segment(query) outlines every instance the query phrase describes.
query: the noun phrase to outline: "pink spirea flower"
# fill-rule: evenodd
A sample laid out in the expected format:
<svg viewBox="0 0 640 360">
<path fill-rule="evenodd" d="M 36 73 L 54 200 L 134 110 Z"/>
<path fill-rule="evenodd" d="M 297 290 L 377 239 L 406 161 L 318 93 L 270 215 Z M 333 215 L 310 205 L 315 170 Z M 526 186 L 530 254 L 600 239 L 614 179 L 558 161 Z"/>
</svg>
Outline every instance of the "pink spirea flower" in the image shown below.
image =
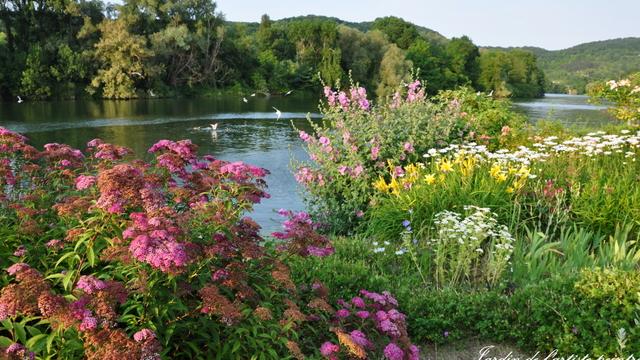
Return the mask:
<svg viewBox="0 0 640 360">
<path fill-rule="evenodd" d="M 361 175 L 364 171 L 364 167 L 363 166 L 359 164 L 353 169 L 352 173 L 353 177 L 357 177 Z"/>
<path fill-rule="evenodd" d="M 385 347 L 384 351 L 384 355 L 386 359 L 391 360 L 403 360 L 404 356 L 404 352 L 403 351 L 399 346 L 394 343 L 390 343 Z"/>
<path fill-rule="evenodd" d="M 362 347 L 366 349 L 371 348 L 372 344 L 366 337 L 366 335 L 362 332 L 358 330 L 354 330 L 349 334 L 353 342 L 354 342 Z"/>
<path fill-rule="evenodd" d="M 357 317 L 362 319 L 366 319 L 370 317 L 370 313 L 367 311 L 357 311 L 356 314 Z"/>
<path fill-rule="evenodd" d="M 345 318 L 349 317 L 350 313 L 349 310 L 345 309 L 341 309 L 337 311 L 335 315 L 339 318 Z"/>
<path fill-rule="evenodd" d="M 321 345 L 320 350 L 321 354 L 325 357 L 330 357 L 334 354 L 339 352 L 340 348 L 339 346 L 330 342 L 326 342 Z"/>
<path fill-rule="evenodd" d="M 27 251 L 24 245 L 21 245 L 14 251 L 13 255 L 18 257 L 22 257 L 22 256 L 26 255 Z"/>
<path fill-rule="evenodd" d="M 361 297 L 356 296 L 351 299 L 351 303 L 357 308 L 363 309 L 365 306 L 366 305 L 364 301 Z"/>
<path fill-rule="evenodd" d="M 212 274 L 212 280 L 215 281 L 219 281 L 228 278 L 229 274 L 229 272 L 225 269 L 219 269 Z"/>
<path fill-rule="evenodd" d="M 6 270 L 8 274 L 13 276 L 19 272 L 29 269 L 30 269 L 30 266 L 28 264 L 24 263 L 16 263 L 7 268 Z"/>
<path fill-rule="evenodd" d="M 415 345 L 411 344 L 409 348 L 409 360 L 419 360 L 420 358 L 420 352 L 419 348 Z"/>
<path fill-rule="evenodd" d="M 98 291 L 103 290 L 107 288 L 107 283 L 91 275 L 82 275 L 79 279 L 76 285 L 76 288 L 81 290 L 88 294 L 92 294 Z"/>
<path fill-rule="evenodd" d="M 87 331 L 96 329 L 98 323 L 96 318 L 92 316 L 88 316 L 83 318 L 79 327 L 81 331 Z"/>
<path fill-rule="evenodd" d="M 75 185 L 77 190 L 83 190 L 88 188 L 94 185 L 96 181 L 96 177 L 92 176 L 80 175 L 75 180 Z"/>
<path fill-rule="evenodd" d="M 364 212 L 361 210 L 357 210 L 355 215 L 356 215 L 357 218 L 362 218 L 364 216 Z"/>
<path fill-rule="evenodd" d="M 63 244 L 61 240 L 56 239 L 52 239 L 45 244 L 46 247 L 51 249 L 55 248 L 59 248 L 63 246 Z"/>
<path fill-rule="evenodd" d="M 155 333 L 151 330 L 147 328 L 146 328 L 136 332 L 133 336 L 134 340 L 137 342 L 141 342 L 152 339 L 155 339 L 156 337 Z"/>
</svg>

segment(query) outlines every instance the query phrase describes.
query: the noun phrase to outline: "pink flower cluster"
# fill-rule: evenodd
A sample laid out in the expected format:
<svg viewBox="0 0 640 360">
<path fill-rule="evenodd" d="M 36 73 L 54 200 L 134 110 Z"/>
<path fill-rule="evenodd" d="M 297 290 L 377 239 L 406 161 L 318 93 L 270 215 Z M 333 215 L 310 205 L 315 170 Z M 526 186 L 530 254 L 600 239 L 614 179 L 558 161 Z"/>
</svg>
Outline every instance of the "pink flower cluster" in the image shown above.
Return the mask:
<svg viewBox="0 0 640 360">
<path fill-rule="evenodd" d="M 94 176 L 81 175 L 77 177 L 75 181 L 75 185 L 77 190 L 84 190 L 94 185 L 96 181 L 96 177 Z"/>
<path fill-rule="evenodd" d="M 95 293 L 98 291 L 103 290 L 107 288 L 107 282 L 100 280 L 95 277 L 91 275 L 82 275 L 76 284 L 76 288 L 81 290 L 90 295 Z"/>
<path fill-rule="evenodd" d="M 305 212 L 299 212 L 295 213 L 288 210 L 280 209 L 279 215 L 289 218 L 283 224 L 284 232 L 275 232 L 271 234 L 276 238 L 287 242 L 279 248 L 301 256 L 308 256 L 323 257 L 332 255 L 335 251 L 328 238 L 317 233 L 320 225 L 313 222 L 309 214 Z"/>
<path fill-rule="evenodd" d="M 159 166 L 167 169 L 171 173 L 183 177 L 187 175 L 186 165 L 195 165 L 197 158 L 197 147 L 189 140 L 181 140 L 176 142 L 169 140 L 160 140 L 151 147 L 148 151 L 150 153 L 157 153 L 162 152 L 162 154 L 156 156 Z"/>
<path fill-rule="evenodd" d="M 419 360 L 419 348 L 410 342 L 406 328 L 406 316 L 396 309 L 398 305 L 397 300 L 388 292 L 376 293 L 361 289 L 360 296 L 355 296 L 348 302 L 341 300 L 337 302 L 342 308 L 336 311 L 334 315 L 334 323 L 342 334 L 347 334 L 353 343 L 358 344 L 364 351 L 375 351 L 376 347 L 371 339 L 375 339 L 376 343 L 380 342 L 384 345 L 383 354 L 387 360 Z M 325 342 L 320 349 L 321 354 L 327 359 L 337 359 L 341 351 L 341 346 L 330 342 Z M 348 328 L 358 328 L 349 333 Z M 370 334 L 368 338 L 366 333 Z"/>
<path fill-rule="evenodd" d="M 337 92 L 330 87 L 325 85 L 324 90 L 324 94 L 328 104 L 331 107 L 340 106 L 344 111 L 348 111 L 352 105 L 355 105 L 358 109 L 366 111 L 370 110 L 370 102 L 367 98 L 367 93 L 365 88 L 361 87 L 351 87 L 349 90 L 349 94 L 343 91 Z"/>
<path fill-rule="evenodd" d="M 264 177 L 269 173 L 266 169 L 247 164 L 240 161 L 228 163 L 220 168 L 220 173 L 230 175 L 234 181 L 246 181 L 252 178 L 259 178 Z"/>
<path fill-rule="evenodd" d="M 180 228 L 174 224 L 167 218 L 159 217 L 148 218 L 146 214 L 142 213 L 132 213 L 130 216 L 134 223 L 122 233 L 125 239 L 132 239 L 129 249 L 133 256 L 138 260 L 149 264 L 154 267 L 166 272 L 188 265 L 189 260 L 187 249 L 187 244 L 178 242 L 177 237 L 182 234 Z"/>
<path fill-rule="evenodd" d="M 306 185 L 311 184 L 315 184 L 321 186 L 325 185 L 324 177 L 322 174 L 315 171 L 308 167 L 300 167 L 294 175 L 295 178 L 298 183 Z"/>
<path fill-rule="evenodd" d="M 412 103 L 426 99 L 425 92 L 420 80 L 416 80 L 411 83 L 407 85 L 407 94 L 406 99 L 403 100 L 407 103 Z M 399 92 L 394 93 L 390 107 L 394 109 L 400 107 L 403 102 L 402 94 L 398 91 Z"/>
<path fill-rule="evenodd" d="M 87 147 L 89 152 L 94 152 L 93 157 L 97 159 L 105 160 L 109 160 L 113 161 L 122 159 L 127 155 L 131 153 L 131 150 L 125 147 L 115 145 L 107 143 L 105 143 L 100 139 L 93 139 L 87 143 Z"/>
</svg>

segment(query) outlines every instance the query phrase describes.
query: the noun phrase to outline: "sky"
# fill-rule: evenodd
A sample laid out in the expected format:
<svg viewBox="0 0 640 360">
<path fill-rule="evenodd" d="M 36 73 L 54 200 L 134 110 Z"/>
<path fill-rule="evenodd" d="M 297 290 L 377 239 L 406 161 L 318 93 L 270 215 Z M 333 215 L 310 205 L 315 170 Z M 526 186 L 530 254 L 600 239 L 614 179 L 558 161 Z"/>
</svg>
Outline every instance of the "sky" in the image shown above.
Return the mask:
<svg viewBox="0 0 640 360">
<path fill-rule="evenodd" d="M 262 14 L 267 14 L 273 19 L 312 14 L 337 17 L 349 21 L 370 21 L 378 17 L 393 15 L 439 32 L 449 38 L 467 35 L 479 46 L 536 46 L 552 50 L 562 49 L 586 42 L 625 37 L 640 37 L 640 28 L 638 17 L 640 13 L 640 0 L 447 0 L 441 1 L 395 0 L 228 0 L 217 0 L 218 7 L 228 20 L 258 22 Z"/>
</svg>

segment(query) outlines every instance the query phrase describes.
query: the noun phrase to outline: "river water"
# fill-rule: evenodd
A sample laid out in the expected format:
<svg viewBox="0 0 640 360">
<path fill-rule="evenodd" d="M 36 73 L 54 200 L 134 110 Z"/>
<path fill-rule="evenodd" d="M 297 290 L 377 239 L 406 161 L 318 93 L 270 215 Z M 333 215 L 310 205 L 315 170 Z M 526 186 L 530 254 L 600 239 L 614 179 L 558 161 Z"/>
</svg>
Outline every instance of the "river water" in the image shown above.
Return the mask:
<svg viewBox="0 0 640 360">
<path fill-rule="evenodd" d="M 292 159 L 303 160 L 307 158 L 297 134 L 292 125 L 309 132 L 311 128 L 306 116 L 317 118 L 317 98 L 297 96 L 264 98 L 259 96 L 247 98 L 247 104 L 239 97 L 224 96 L 215 98 L 195 99 L 155 99 L 124 101 L 60 101 L 44 102 L 0 103 L 0 125 L 26 135 L 36 147 L 53 142 L 65 143 L 82 150 L 90 139 L 99 138 L 112 143 L 129 147 L 139 156 L 145 156 L 147 149 L 159 139 L 177 140 L 190 139 L 199 146 L 200 154 L 211 154 L 220 159 L 246 162 L 266 168 L 271 172 L 267 179 L 271 198 L 258 205 L 251 216 L 262 226 L 265 233 L 278 230 L 281 221 L 274 210 L 282 208 L 297 210 L 305 209 L 301 195 L 290 169 Z M 541 119 L 557 120 L 572 125 L 604 123 L 611 120 L 604 107 L 589 105 L 586 97 L 549 94 L 545 98 L 518 102 L 514 104 L 516 109 L 527 114 L 533 123 Z M 282 115 L 279 121 L 273 107 L 281 110 Z M 210 123 L 219 125 L 217 131 L 212 133 Z"/>
</svg>

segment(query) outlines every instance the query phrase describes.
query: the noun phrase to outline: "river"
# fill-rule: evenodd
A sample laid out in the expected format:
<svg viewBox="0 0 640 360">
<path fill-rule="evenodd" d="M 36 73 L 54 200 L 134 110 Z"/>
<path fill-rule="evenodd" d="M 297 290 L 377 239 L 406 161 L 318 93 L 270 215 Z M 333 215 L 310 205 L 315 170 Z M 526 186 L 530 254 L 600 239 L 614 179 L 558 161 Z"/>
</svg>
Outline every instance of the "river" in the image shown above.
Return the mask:
<svg viewBox="0 0 640 360">
<path fill-rule="evenodd" d="M 195 99 L 153 99 L 126 101 L 64 101 L 9 103 L 0 103 L 0 125 L 28 136 L 32 144 L 38 147 L 51 142 L 65 143 L 83 150 L 89 140 L 97 138 L 133 149 L 140 156 L 145 156 L 147 149 L 159 139 L 190 139 L 199 146 L 200 154 L 211 154 L 222 160 L 239 160 L 266 168 L 271 172 L 267 179 L 271 198 L 258 205 L 251 216 L 262 226 L 265 233 L 278 230 L 280 220 L 274 210 L 281 208 L 296 210 L 304 209 L 300 191 L 291 173 L 290 164 L 292 159 L 303 160 L 307 158 L 297 134 L 292 127 L 292 122 L 298 128 L 311 131 L 306 115 L 317 117 L 317 98 L 294 96 L 287 97 L 247 97 L 247 104 L 239 97 L 226 97 Z M 517 101 L 514 105 L 517 110 L 526 113 L 533 123 L 541 119 L 558 120 L 570 125 L 599 124 L 611 121 L 604 108 L 588 104 L 586 97 L 548 94 L 544 99 Z M 210 124 L 218 123 L 218 130 L 212 134 Z M 279 121 L 273 107 L 283 111 Z"/>
</svg>

